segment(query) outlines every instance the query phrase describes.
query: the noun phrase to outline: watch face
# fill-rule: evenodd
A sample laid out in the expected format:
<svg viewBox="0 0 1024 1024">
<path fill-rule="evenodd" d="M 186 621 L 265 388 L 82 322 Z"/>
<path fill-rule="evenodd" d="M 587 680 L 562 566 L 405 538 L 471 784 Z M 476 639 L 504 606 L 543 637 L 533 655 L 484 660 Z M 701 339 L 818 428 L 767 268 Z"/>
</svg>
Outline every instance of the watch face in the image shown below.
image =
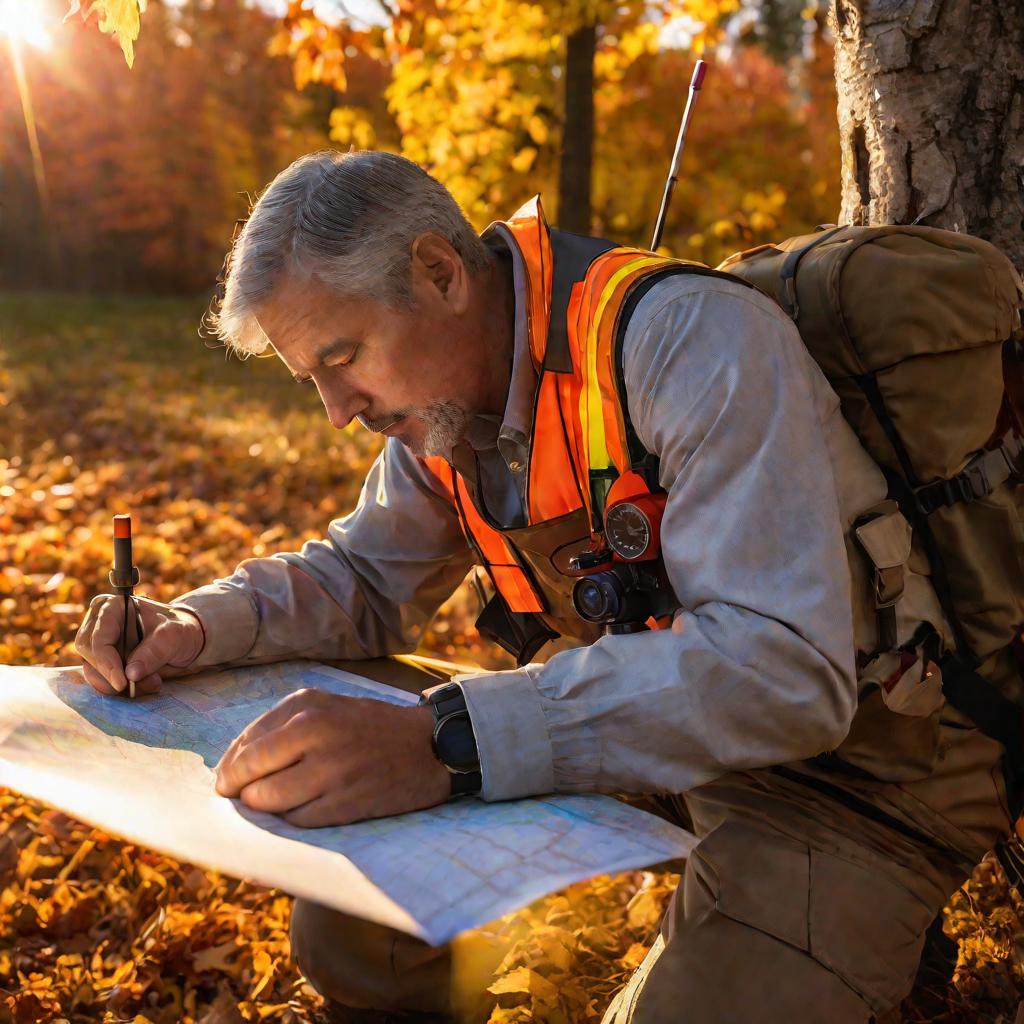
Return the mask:
<svg viewBox="0 0 1024 1024">
<path fill-rule="evenodd" d="M 434 743 L 436 756 L 449 771 L 458 773 L 480 770 L 480 762 L 473 731 L 466 713 L 462 712 L 446 717 L 438 726 Z"/>
<path fill-rule="evenodd" d="M 608 509 L 605 519 L 606 539 L 613 550 L 623 558 L 634 559 L 642 556 L 647 550 L 651 542 L 651 524 L 645 513 L 635 505 L 629 502 L 621 502 Z"/>
</svg>

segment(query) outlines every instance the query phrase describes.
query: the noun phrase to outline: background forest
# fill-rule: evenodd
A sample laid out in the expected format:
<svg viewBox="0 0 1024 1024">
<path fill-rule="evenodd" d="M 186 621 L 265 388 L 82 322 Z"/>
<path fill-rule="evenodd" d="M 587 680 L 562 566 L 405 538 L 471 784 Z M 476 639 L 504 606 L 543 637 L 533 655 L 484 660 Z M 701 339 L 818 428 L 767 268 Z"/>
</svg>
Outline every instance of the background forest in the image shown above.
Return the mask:
<svg viewBox="0 0 1024 1024">
<path fill-rule="evenodd" d="M 197 330 L 235 226 L 272 175 L 301 153 L 329 146 L 399 150 L 428 167 L 451 188 L 479 229 L 540 191 L 553 221 L 633 244 L 648 245 L 695 56 L 710 63 L 663 243 L 672 254 L 714 263 L 735 250 L 800 233 L 838 215 L 840 172 L 831 43 L 820 11 L 797 0 L 519 3 L 511 0 L 353 1 L 347 23 L 341 4 L 256 4 L 233 0 L 148 0 L 130 69 L 117 42 L 76 16 L 62 23 L 65 0 L 0 0 L 0 115 L 0 664 L 74 663 L 72 641 L 89 599 L 105 587 L 111 514 L 133 512 L 143 593 L 163 601 L 229 571 L 244 556 L 294 549 L 354 503 L 377 441 L 357 428 L 333 431 L 311 391 L 297 388 L 276 362 L 226 360 Z M 288 960 L 288 898 L 133 847 L 11 793 L 0 792 L 0 1021 L 236 1022 L 318 1020 L 319 1000 Z M 647 950 L 677 877 L 668 867 L 577 885 L 462 940 L 466 987 L 482 991 L 470 1019 L 501 1024 L 593 1022 Z M 1017 1006 L 1019 916 L 990 863 L 948 909 L 946 931 L 960 942 L 956 984 L 924 971 L 905 1020 L 992 1021 Z M 424 636 L 425 651 L 495 667 L 503 662 L 473 637 L 474 597 L 460 589 Z M 593 103 L 594 135 L 580 138 L 567 97 Z"/>
<path fill-rule="evenodd" d="M 340 33 L 309 17 L 294 16 L 288 29 L 266 9 L 236 0 L 150 0 L 131 71 L 113 40 L 75 18 L 60 26 L 61 0 L 30 0 L 51 11 L 49 50 L 24 49 L 24 72 L 38 133 L 45 185 L 40 197 L 11 59 L 0 61 L 0 135 L 4 143 L 0 273 L 8 286 L 179 293 L 208 291 L 230 241 L 233 225 L 272 176 L 301 153 L 328 146 L 395 149 L 430 167 L 452 189 L 478 228 L 509 213 L 538 191 L 557 222 L 558 155 L 562 144 L 565 29 L 573 20 L 555 4 L 448 3 L 441 18 L 419 4 L 398 28 L 409 40 L 384 39 L 382 30 Z M 793 0 L 770 0 L 733 13 L 719 42 L 692 135 L 664 243 L 674 252 L 707 261 L 833 217 L 838 207 L 839 163 L 831 50 L 817 15 Z M 663 13 L 636 2 L 615 6 L 596 39 L 592 230 L 620 242 L 649 242 L 693 64 L 692 41 L 711 45 L 720 34 L 693 14 L 663 22 Z M 695 7 L 708 18 L 726 17 L 711 3 Z"/>
</svg>

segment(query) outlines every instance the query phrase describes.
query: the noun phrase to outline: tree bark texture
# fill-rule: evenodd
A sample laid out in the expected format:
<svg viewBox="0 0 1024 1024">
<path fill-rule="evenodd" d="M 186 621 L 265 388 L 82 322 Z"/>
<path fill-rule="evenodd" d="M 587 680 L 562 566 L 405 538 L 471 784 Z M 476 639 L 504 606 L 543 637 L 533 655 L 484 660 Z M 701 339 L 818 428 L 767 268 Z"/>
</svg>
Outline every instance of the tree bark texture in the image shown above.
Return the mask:
<svg viewBox="0 0 1024 1024">
<path fill-rule="evenodd" d="M 836 74 L 842 154 L 842 201 L 839 224 L 924 224 L 976 235 L 994 243 L 1024 270 L 1024 0 L 832 0 L 828 18 L 836 41 Z"/>
<path fill-rule="evenodd" d="M 568 35 L 565 71 L 565 118 L 559 168 L 558 197 L 558 225 L 564 230 L 586 235 L 590 232 L 592 161 L 594 126 L 594 60 L 596 49 L 596 26 L 584 25 Z"/>
</svg>

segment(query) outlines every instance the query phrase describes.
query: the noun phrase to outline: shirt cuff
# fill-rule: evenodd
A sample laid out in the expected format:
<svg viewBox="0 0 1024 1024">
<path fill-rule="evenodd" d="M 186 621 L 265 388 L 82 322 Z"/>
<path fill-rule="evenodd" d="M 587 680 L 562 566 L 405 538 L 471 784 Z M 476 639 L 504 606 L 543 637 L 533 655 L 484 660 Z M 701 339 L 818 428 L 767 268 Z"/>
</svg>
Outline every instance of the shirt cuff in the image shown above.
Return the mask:
<svg viewBox="0 0 1024 1024">
<path fill-rule="evenodd" d="M 481 798 L 488 801 L 512 799 L 554 792 L 554 778 L 552 746 L 539 692 L 534 681 L 525 669 L 481 675 L 456 675 L 452 681 L 460 685 L 464 694 L 479 754 L 482 776 Z"/>
<path fill-rule="evenodd" d="M 187 668 L 192 671 L 238 662 L 245 658 L 254 646 L 258 632 L 259 616 L 255 603 L 248 593 L 225 580 L 218 580 L 174 599 L 170 604 L 184 607 L 198 616 L 205 634 L 205 642 L 201 651 Z"/>
</svg>

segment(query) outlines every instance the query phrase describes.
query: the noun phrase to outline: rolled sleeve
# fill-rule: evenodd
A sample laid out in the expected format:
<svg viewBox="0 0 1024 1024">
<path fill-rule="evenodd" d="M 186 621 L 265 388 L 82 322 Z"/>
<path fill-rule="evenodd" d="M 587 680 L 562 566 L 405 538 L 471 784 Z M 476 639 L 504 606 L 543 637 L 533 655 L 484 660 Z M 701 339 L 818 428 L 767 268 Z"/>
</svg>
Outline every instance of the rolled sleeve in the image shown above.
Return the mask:
<svg viewBox="0 0 1024 1024">
<path fill-rule="evenodd" d="M 481 766 L 483 799 L 493 801 L 553 792 L 554 778 L 552 748 L 540 695 L 528 668 L 479 676 L 459 675 L 452 680 L 461 685 L 474 731 Z"/>
<path fill-rule="evenodd" d="M 191 671 L 244 660 L 255 643 L 259 625 L 259 614 L 254 598 L 247 589 L 228 579 L 221 579 L 176 598 L 171 604 L 182 606 L 195 614 L 201 622 L 206 639 L 202 650 L 189 667 Z"/>
</svg>

